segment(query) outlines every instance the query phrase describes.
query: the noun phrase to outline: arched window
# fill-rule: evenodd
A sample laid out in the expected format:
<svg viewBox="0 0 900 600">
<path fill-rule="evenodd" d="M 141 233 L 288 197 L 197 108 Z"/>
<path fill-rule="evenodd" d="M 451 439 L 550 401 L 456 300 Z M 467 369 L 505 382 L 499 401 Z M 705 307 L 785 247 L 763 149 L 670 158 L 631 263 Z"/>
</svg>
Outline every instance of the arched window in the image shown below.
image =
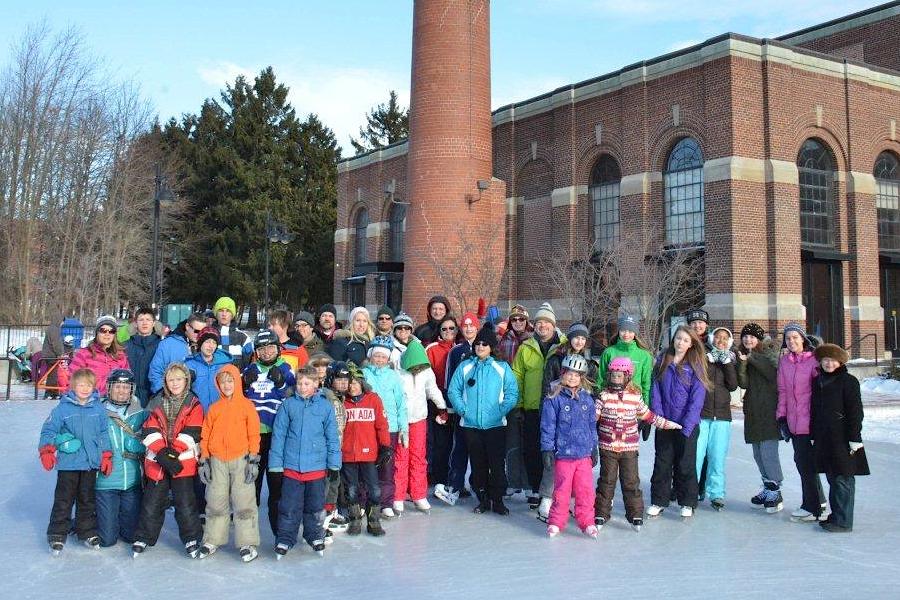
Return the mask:
<svg viewBox="0 0 900 600">
<path fill-rule="evenodd" d="M 704 241 L 704 215 L 703 154 L 698 142 L 692 138 L 683 138 L 675 145 L 668 158 L 664 179 L 665 193 L 666 239 L 667 244 L 682 246 L 702 245 Z"/>
<path fill-rule="evenodd" d="M 614 158 L 608 155 L 603 155 L 598 161 L 592 172 L 590 192 L 593 204 L 593 221 L 595 246 L 599 251 L 608 247 L 619 239 L 619 225 L 620 221 L 619 206 L 621 172 L 617 163 Z"/>
<path fill-rule="evenodd" d="M 876 184 L 876 202 L 878 225 L 879 249 L 889 251 L 900 251 L 900 162 L 894 153 L 885 151 L 880 154 L 875 162 L 874 173 Z"/>
<path fill-rule="evenodd" d="M 367 209 L 363 208 L 359 212 L 356 217 L 355 228 L 354 253 L 355 264 L 358 265 L 367 261 L 367 229 L 369 222 Z"/>
<path fill-rule="evenodd" d="M 834 203 L 833 198 L 834 162 L 831 152 L 821 141 L 814 139 L 807 139 L 803 144 L 798 155 L 797 163 L 799 175 L 800 221 L 801 243 L 806 245 L 830 247 L 834 245 Z"/>
<path fill-rule="evenodd" d="M 394 203 L 391 208 L 390 217 L 390 260 L 393 262 L 403 262 L 404 258 L 406 215 L 406 205 L 402 204 Z"/>
</svg>

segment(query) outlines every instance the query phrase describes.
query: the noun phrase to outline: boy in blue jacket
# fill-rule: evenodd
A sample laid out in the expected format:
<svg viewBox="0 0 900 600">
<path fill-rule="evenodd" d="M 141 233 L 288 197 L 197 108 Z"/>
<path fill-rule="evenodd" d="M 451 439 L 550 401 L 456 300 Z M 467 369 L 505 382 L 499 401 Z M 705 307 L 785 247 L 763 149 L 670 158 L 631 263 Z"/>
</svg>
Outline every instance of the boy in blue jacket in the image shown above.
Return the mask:
<svg viewBox="0 0 900 600">
<path fill-rule="evenodd" d="M 95 389 L 96 377 L 89 369 L 78 369 L 70 379 L 71 390 L 67 391 L 42 425 L 39 444 L 39 456 L 43 467 L 48 471 L 57 468 L 57 481 L 47 534 L 51 552 L 56 556 L 62 551 L 71 525 L 70 517 L 73 504 L 76 510 L 75 526 L 76 534 L 90 548 L 100 548 L 100 538 L 97 534 L 95 488 L 98 469 L 107 476 L 113 472 L 112 454 L 108 432 L 106 412 Z"/>
<path fill-rule="evenodd" d="M 111 372 L 107 379 L 107 395 L 101 402 L 108 415 L 108 431 L 111 445 L 113 469 L 110 475 L 99 474 L 96 484 L 96 498 L 97 516 L 101 546 L 106 547 L 115 545 L 120 537 L 129 544 L 133 543 L 142 500 L 142 466 L 145 450 L 142 440 L 142 426 L 149 413 L 140 408 L 139 399 L 135 393 L 135 376 L 130 370 L 118 369 Z"/>
<path fill-rule="evenodd" d="M 324 556 L 325 540 L 321 517 L 324 513 L 326 476 L 329 481 L 336 481 L 340 478 L 341 460 L 341 448 L 334 408 L 318 387 L 318 377 L 314 367 L 303 367 L 297 373 L 297 393 L 285 399 L 275 418 L 269 460 L 269 471 L 283 473 L 275 551 L 280 560 L 297 542 L 298 531 L 302 521 L 304 539 L 320 556 Z"/>
</svg>

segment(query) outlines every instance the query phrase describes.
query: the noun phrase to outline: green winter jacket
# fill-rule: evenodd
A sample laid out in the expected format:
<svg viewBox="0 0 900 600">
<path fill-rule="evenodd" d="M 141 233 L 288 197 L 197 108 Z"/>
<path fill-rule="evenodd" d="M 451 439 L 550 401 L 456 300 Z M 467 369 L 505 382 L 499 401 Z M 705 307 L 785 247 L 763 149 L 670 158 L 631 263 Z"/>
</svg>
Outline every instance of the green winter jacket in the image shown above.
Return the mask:
<svg viewBox="0 0 900 600">
<path fill-rule="evenodd" d="M 537 337 L 533 336 L 521 344 L 512 363 L 512 370 L 519 386 L 519 401 L 516 408 L 524 408 L 524 410 L 539 410 L 542 397 L 543 381 L 546 358 L 541 352 Z M 565 335 L 559 334 L 559 344 L 564 344 L 568 341 Z M 548 350 L 548 357 L 552 350 Z"/>
<path fill-rule="evenodd" d="M 608 367 L 612 360 L 619 357 L 626 357 L 630 359 L 634 366 L 633 382 L 641 391 L 643 401 L 648 407 L 650 403 L 651 379 L 654 362 L 653 356 L 646 350 L 639 347 L 635 341 L 625 342 L 619 339 L 615 344 L 606 348 L 600 358 L 600 364 L 596 382 L 597 390 L 605 389 L 605 383 Z"/>
</svg>

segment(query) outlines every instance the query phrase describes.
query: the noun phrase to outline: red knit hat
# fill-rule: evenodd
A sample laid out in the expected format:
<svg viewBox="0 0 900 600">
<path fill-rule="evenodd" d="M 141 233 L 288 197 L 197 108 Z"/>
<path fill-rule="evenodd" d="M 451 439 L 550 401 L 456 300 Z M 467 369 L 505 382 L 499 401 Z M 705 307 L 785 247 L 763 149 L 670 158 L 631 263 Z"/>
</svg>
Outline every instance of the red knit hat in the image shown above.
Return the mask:
<svg viewBox="0 0 900 600">
<path fill-rule="evenodd" d="M 475 313 L 471 311 L 467 311 L 469 312 L 464 313 L 460 322 L 460 328 L 464 325 L 469 324 L 473 325 L 477 328 L 481 327 L 480 321 Z"/>
</svg>

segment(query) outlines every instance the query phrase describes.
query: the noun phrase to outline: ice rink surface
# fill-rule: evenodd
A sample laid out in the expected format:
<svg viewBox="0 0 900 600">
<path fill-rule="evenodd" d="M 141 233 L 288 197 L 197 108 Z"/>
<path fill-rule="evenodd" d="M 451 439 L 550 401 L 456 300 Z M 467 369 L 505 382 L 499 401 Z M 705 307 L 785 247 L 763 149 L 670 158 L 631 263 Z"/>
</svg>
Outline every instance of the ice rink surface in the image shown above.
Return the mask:
<svg viewBox="0 0 900 600">
<path fill-rule="evenodd" d="M 264 508 L 261 516 L 262 542 L 259 559 L 244 565 L 230 544 L 203 562 L 185 557 L 170 512 L 158 544 L 134 560 L 126 543 L 98 551 L 86 549 L 72 536 L 60 558 L 50 556 L 44 537 L 56 478 L 42 469 L 36 452 L 40 426 L 54 403 L 22 399 L 0 403 L 0 541 L 7 557 L 0 564 L 0 599 L 51 598 L 346 598 L 369 599 L 466 598 L 569 598 L 817 598 L 900 598 L 900 444 L 900 407 L 893 402 L 868 406 L 862 434 L 873 476 L 857 478 L 855 528 L 851 534 L 828 534 L 814 524 L 791 524 L 788 513 L 799 505 L 799 484 L 789 444 L 781 444 L 785 510 L 773 516 L 751 508 L 749 500 L 761 483 L 738 416 L 735 421 L 727 467 L 727 508 L 718 514 L 703 502 L 691 520 L 683 523 L 674 506 L 635 534 L 624 520 L 621 498 L 617 494 L 613 518 L 595 541 L 583 536 L 571 520 L 564 534 L 551 541 L 521 495 L 509 499 L 510 516 L 473 515 L 471 498 L 451 507 L 433 499 L 431 515 L 417 513 L 409 502 L 403 518 L 385 522 L 386 537 L 337 535 L 322 559 L 301 543 L 284 560 L 276 561 Z M 640 466 L 646 503 L 653 458 L 652 439 L 642 444 Z"/>
</svg>

